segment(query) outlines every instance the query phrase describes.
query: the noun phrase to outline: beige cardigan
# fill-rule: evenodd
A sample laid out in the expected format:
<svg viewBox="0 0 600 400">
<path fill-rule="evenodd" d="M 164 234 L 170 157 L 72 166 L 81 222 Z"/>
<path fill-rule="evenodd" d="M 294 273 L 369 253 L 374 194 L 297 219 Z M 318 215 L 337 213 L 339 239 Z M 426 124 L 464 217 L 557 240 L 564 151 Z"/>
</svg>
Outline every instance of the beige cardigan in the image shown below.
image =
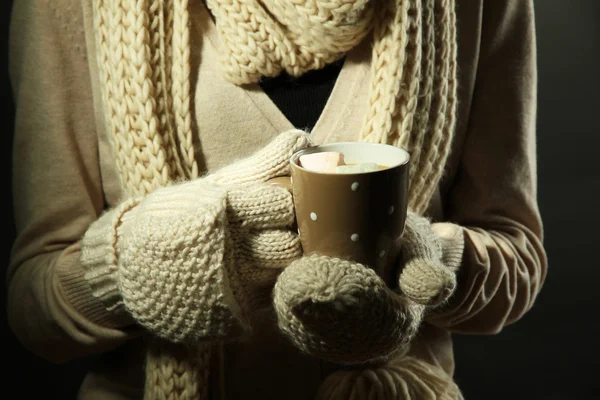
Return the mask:
<svg viewBox="0 0 600 400">
<path fill-rule="evenodd" d="M 81 237 L 104 210 L 116 206 L 123 198 L 102 111 L 93 36 L 91 0 L 15 1 L 11 29 L 10 70 L 17 110 L 14 146 L 14 198 L 17 235 L 8 272 L 8 312 L 10 326 L 24 345 L 34 353 L 57 364 L 88 355 L 99 355 L 97 365 L 89 372 L 81 388 L 80 399 L 140 399 L 143 383 L 144 336 L 126 317 L 111 315 L 91 293 L 79 260 Z M 536 197 L 536 141 L 535 136 L 537 81 L 533 0 L 457 0 L 459 71 L 459 104 L 457 130 L 445 174 L 427 213 L 437 221 L 454 223 L 464 228 L 466 245 L 457 292 L 444 312 L 426 321 L 410 353 L 453 374 L 454 368 L 451 333 L 492 334 L 522 317 L 532 306 L 546 276 L 547 261 L 543 245 L 543 230 Z M 293 127 L 258 85 L 239 88 L 223 80 L 217 59 L 220 41 L 214 25 L 200 1 L 191 1 L 193 120 L 200 170 L 210 172 L 260 148 L 280 132 Z M 227 399 L 245 399 L 251 392 L 259 398 L 310 399 L 332 366 L 300 354 L 280 336 L 266 315 L 251 342 L 227 344 L 223 361 Z M 326 106 L 312 134 L 316 143 L 356 139 L 366 110 L 370 50 L 368 41 L 350 52 Z"/>
</svg>

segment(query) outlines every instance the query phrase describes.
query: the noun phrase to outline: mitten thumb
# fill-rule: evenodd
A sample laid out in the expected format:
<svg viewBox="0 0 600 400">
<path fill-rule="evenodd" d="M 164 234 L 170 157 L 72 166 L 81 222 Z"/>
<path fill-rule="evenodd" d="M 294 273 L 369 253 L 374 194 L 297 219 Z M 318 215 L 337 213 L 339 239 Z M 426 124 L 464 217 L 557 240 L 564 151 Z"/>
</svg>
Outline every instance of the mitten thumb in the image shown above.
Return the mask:
<svg viewBox="0 0 600 400">
<path fill-rule="evenodd" d="M 249 157 L 236 162 L 209 175 L 206 178 L 209 182 L 221 185 L 238 185 L 252 183 L 264 182 L 277 177 L 290 175 L 290 157 L 296 152 L 312 145 L 309 134 L 301 130 L 293 129 L 280 134 L 268 144 L 257 152 Z"/>
<path fill-rule="evenodd" d="M 437 305 L 447 300 L 454 291 L 456 286 L 456 278 L 453 270 L 444 265 L 444 257 L 442 243 L 434 231 L 428 219 L 409 211 L 406 221 L 405 230 L 402 237 L 402 256 L 403 266 L 399 279 L 399 287 L 407 297 L 419 304 L 433 306 Z"/>
</svg>

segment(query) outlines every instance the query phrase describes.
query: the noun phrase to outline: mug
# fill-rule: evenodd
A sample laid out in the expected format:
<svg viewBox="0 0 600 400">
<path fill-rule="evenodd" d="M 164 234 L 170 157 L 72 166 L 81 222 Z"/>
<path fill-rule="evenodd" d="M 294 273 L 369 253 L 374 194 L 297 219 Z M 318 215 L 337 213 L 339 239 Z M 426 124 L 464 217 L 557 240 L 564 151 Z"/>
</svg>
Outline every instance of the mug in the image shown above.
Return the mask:
<svg viewBox="0 0 600 400">
<path fill-rule="evenodd" d="M 294 199 L 297 227 L 304 255 L 318 254 L 360 263 L 375 270 L 384 278 L 393 273 L 399 251 L 399 240 L 403 232 L 407 213 L 410 157 L 406 150 L 391 145 L 357 142 L 342 142 L 311 147 L 295 153 L 291 158 L 291 179 L 278 179 L 271 182 L 291 189 Z M 317 152 L 339 152 L 343 154 L 346 164 L 377 163 L 381 169 L 369 172 L 349 173 L 329 173 L 312 171 L 302 167 L 299 162 L 300 156 Z"/>
</svg>

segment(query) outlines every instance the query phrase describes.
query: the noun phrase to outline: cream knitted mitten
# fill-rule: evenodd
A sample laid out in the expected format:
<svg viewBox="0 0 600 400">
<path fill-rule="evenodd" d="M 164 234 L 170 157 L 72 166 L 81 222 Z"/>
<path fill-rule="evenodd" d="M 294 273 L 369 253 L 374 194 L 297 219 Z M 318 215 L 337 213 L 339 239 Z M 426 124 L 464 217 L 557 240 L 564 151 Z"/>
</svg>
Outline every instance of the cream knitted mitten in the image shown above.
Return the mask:
<svg viewBox="0 0 600 400">
<path fill-rule="evenodd" d="M 83 240 L 82 260 L 87 270 L 87 277 L 98 296 L 108 301 L 106 306 L 115 309 L 122 307 L 141 325 L 156 335 L 169 341 L 189 343 L 203 339 L 233 339 L 249 331 L 248 313 L 255 308 L 269 305 L 270 293 L 280 270 L 302 254 L 297 236 L 289 230 L 295 220 L 291 194 L 284 189 L 266 184 L 268 179 L 289 174 L 289 159 L 294 152 L 311 144 L 308 137 L 302 130 L 283 133 L 256 154 L 203 178 L 158 189 L 142 200 L 132 200 L 117 209 L 107 213 L 89 229 Z M 105 295 L 117 289 L 121 298 Z M 106 284 L 112 278 L 114 285 Z"/>
<path fill-rule="evenodd" d="M 341 364 L 344 368 L 327 377 L 319 389 L 316 400 L 352 399 L 357 400 L 458 400 L 460 392 L 451 377 L 439 368 L 407 355 L 411 341 L 416 334 L 427 310 L 435 308 L 451 295 L 456 285 L 454 274 L 462 258 L 463 242 L 462 229 L 452 224 L 437 224 L 434 228 L 426 218 L 409 211 L 401 240 L 403 268 L 399 272 L 399 293 L 393 292 L 386 283 L 372 270 L 356 263 L 320 256 L 305 257 L 292 263 L 280 276 L 276 284 L 274 301 L 281 330 L 302 351 L 323 359 Z"/>
<path fill-rule="evenodd" d="M 322 256 L 308 256 L 293 262 L 279 277 L 274 289 L 274 301 L 280 328 L 300 350 L 323 359 L 342 364 L 360 364 L 385 360 L 411 341 L 420 326 L 427 305 L 439 304 L 451 294 L 455 287 L 454 272 L 443 264 L 443 255 L 441 243 L 433 232 L 429 221 L 410 212 L 402 238 L 402 257 L 405 264 L 400 276 L 400 293 L 393 292 L 386 283 L 372 270 L 360 264 Z"/>
<path fill-rule="evenodd" d="M 429 220 L 409 211 L 402 240 L 402 255 L 401 259 L 403 267 L 399 279 L 399 286 L 403 294 L 416 303 L 435 307 L 447 300 L 454 291 L 456 286 L 455 272 L 458 267 L 453 260 L 444 257 L 443 242 L 435 233 Z"/>
<path fill-rule="evenodd" d="M 359 364 L 384 359 L 398 348 L 409 343 L 421 323 L 424 306 L 414 304 L 405 298 L 392 292 L 381 278 L 372 270 L 360 264 L 324 256 L 312 255 L 293 262 L 280 276 L 275 287 L 274 302 L 278 317 L 279 327 L 301 351 L 319 358 L 342 364 Z"/>
</svg>

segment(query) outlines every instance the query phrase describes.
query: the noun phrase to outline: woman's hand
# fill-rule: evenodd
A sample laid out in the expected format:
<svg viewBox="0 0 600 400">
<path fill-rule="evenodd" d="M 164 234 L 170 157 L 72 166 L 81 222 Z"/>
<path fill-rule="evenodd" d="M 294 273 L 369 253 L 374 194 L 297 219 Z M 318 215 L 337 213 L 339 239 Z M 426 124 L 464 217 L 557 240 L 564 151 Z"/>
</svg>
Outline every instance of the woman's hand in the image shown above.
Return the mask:
<svg viewBox="0 0 600 400">
<path fill-rule="evenodd" d="M 446 243 L 436 234 L 429 220 L 412 212 L 408 212 L 405 228 L 401 240 L 401 261 L 402 267 L 399 278 L 399 287 L 402 294 L 415 303 L 433 307 L 440 305 L 449 298 L 454 291 L 456 286 L 455 272 L 458 268 L 451 259 L 445 256 L 444 250 L 454 246 L 462 246 L 462 237 L 456 239 L 456 243 L 451 242 Z"/>
<path fill-rule="evenodd" d="M 279 277 L 274 290 L 274 301 L 280 329 L 302 351 L 317 357 L 342 364 L 361 364 L 385 360 L 409 343 L 417 332 L 427 308 L 439 305 L 451 295 L 456 284 L 453 267 L 445 266 L 442 241 L 437 238 L 428 220 L 409 211 L 401 241 L 402 251 L 398 282 L 386 282 L 371 269 L 360 264 L 323 256 L 307 256 L 293 262 Z M 389 288 L 398 286 L 401 290 L 395 291 Z"/>
<path fill-rule="evenodd" d="M 102 247 L 97 254 L 107 254 L 103 246 L 96 246 L 95 242 L 114 247 L 116 280 L 125 310 L 141 325 L 153 334 L 173 342 L 186 342 L 208 339 L 234 339 L 250 331 L 249 313 L 259 308 L 270 306 L 270 297 L 274 283 L 282 268 L 301 256 L 301 247 L 297 236 L 290 229 L 294 222 L 293 200 L 288 190 L 265 183 L 270 179 L 289 174 L 289 159 L 294 152 L 310 145 L 308 135 L 301 131 L 284 132 L 256 154 L 205 177 L 159 189 L 142 199 L 124 203 L 124 213 L 109 213 L 88 231 L 84 240 L 84 259 L 90 278 L 97 274 L 94 252 Z M 106 238 L 105 232 L 117 232 L 116 238 Z"/>
</svg>

